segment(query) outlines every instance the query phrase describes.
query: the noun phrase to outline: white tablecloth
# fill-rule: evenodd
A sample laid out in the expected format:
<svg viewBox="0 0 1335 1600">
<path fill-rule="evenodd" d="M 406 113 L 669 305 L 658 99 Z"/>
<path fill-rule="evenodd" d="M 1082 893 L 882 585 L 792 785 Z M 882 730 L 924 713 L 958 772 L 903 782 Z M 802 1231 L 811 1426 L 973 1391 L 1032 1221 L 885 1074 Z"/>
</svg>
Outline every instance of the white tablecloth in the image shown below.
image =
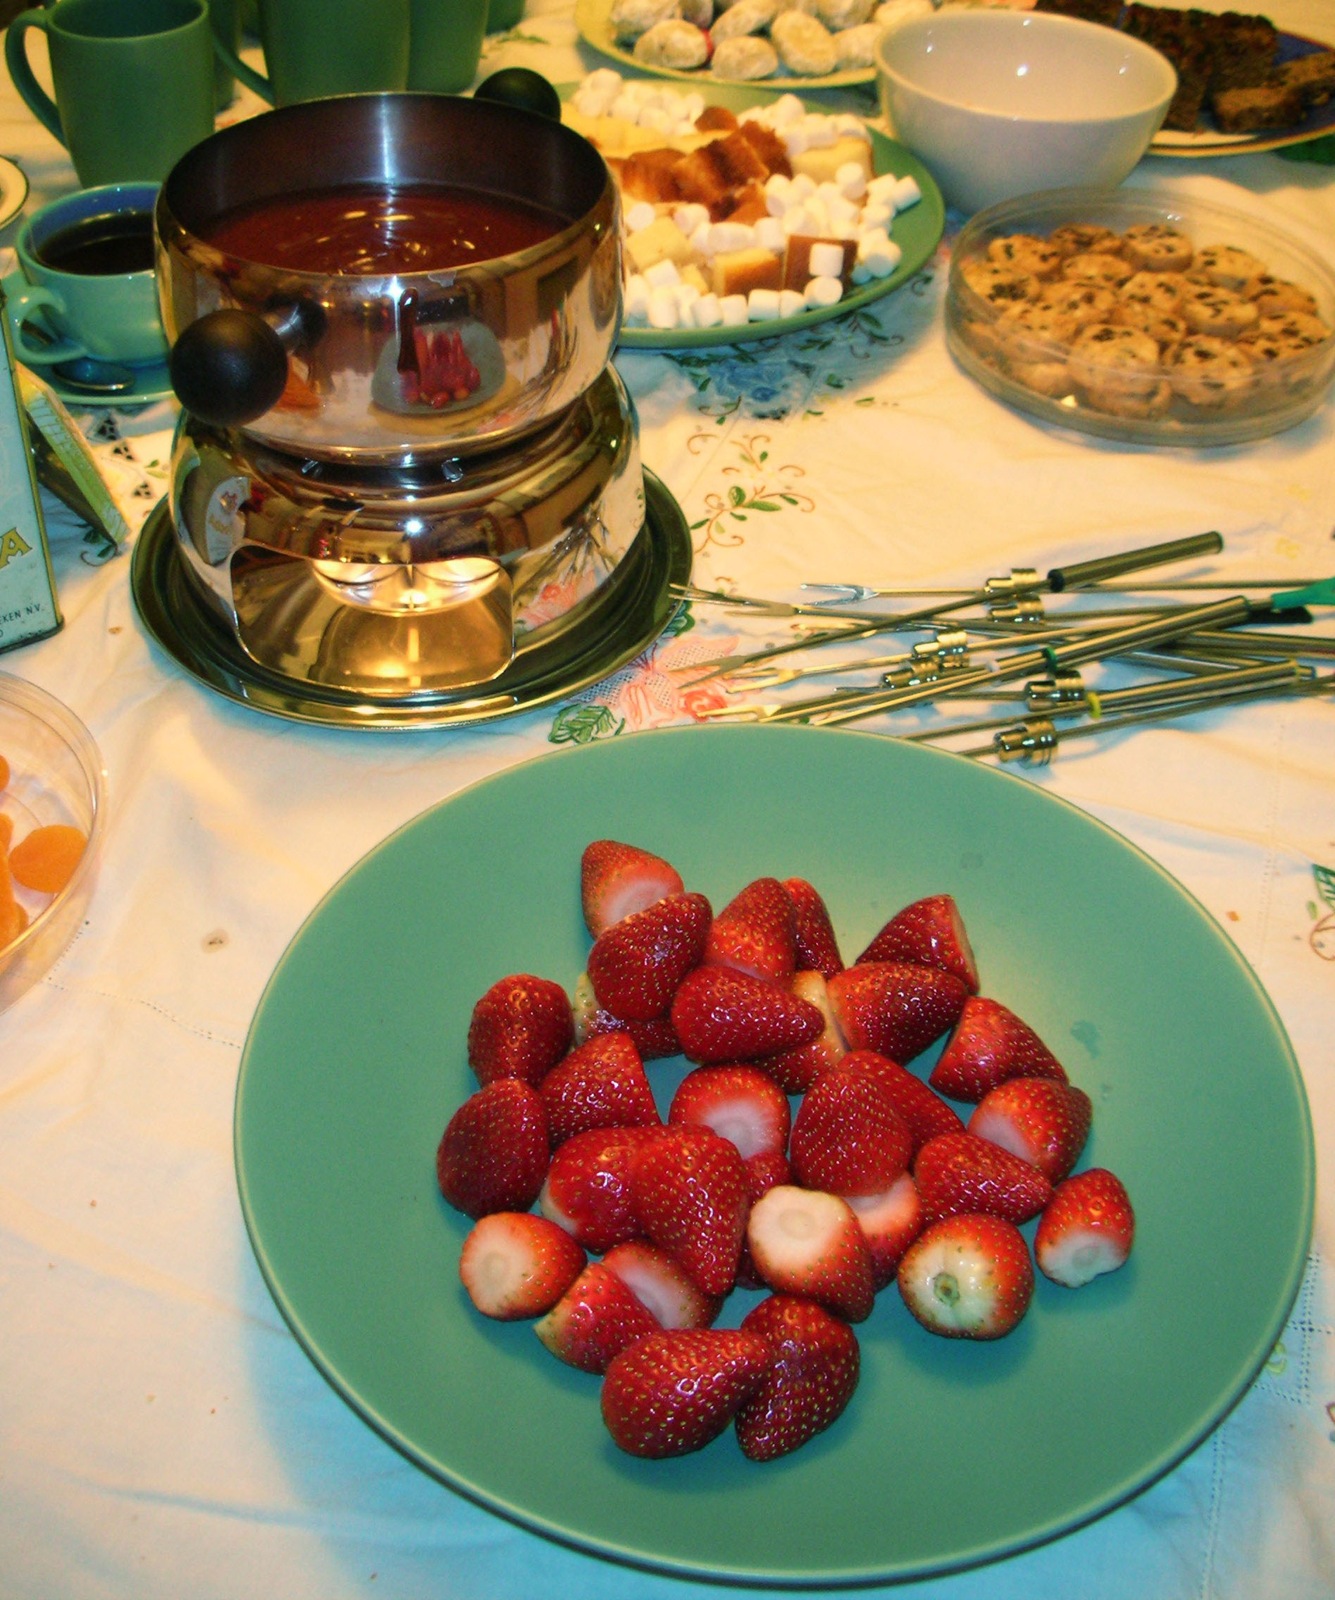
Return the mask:
<svg viewBox="0 0 1335 1600">
<path fill-rule="evenodd" d="M 683 696 L 662 667 L 776 636 L 758 622 L 699 605 L 693 626 L 576 701 L 481 727 L 363 736 L 268 719 L 205 690 L 149 643 L 133 612 L 127 553 L 96 564 L 73 519 L 53 508 L 50 527 L 65 628 L 0 660 L 72 706 L 104 753 L 111 806 L 105 858 L 88 919 L 62 960 L 0 1020 L 0 1595 L 6 1600 L 252 1600 L 523 1600 L 542 1594 L 672 1599 L 708 1588 L 626 1569 L 545 1541 L 460 1498 L 398 1456 L 339 1399 L 297 1345 L 270 1299 L 246 1241 L 233 1175 L 230 1115 L 238 1063 L 257 998 L 287 943 L 327 889 L 381 837 L 460 787 L 572 738 L 621 736 L 692 718 L 715 694 Z M 973 584 L 1016 563 L 1038 567 L 1215 527 L 1227 542 L 1213 572 L 1318 575 L 1335 559 L 1335 410 L 1272 440 L 1214 452 L 1157 451 L 1056 434 L 1005 409 L 968 382 L 946 355 L 942 253 L 912 284 L 853 320 L 695 360 L 632 352 L 617 362 L 639 407 L 644 461 L 677 496 L 694 531 L 697 582 L 792 598 L 804 579 Z M 895 1590 L 905 1600 L 1310 1600 L 1335 1586 L 1335 973 L 1335 741 L 1330 704 L 1291 700 L 1242 708 L 1079 745 L 1030 779 L 1112 825 L 1175 875 L 1222 924 L 1274 999 L 1300 1060 L 1315 1119 L 1321 1189 L 1309 1270 L 1282 1341 L 1249 1394 L 1172 1474 L 1094 1525 L 1005 1563 Z M 1335 194 L 1329 169 L 1261 155 L 1200 162 L 1147 160 L 1133 179 L 1242 206 L 1330 252 L 1335 248 Z M 135 526 L 162 493 L 171 414 L 167 408 L 83 418 Z M 483 72 L 506 59 L 571 80 L 597 61 L 577 40 L 568 0 L 536 0 L 518 31 L 488 43 Z M 0 152 L 22 162 L 38 202 L 74 185 L 63 155 L 6 87 L 0 91 Z M 1279 0 L 1270 12 L 1285 28 L 1335 37 L 1324 0 Z"/>
</svg>

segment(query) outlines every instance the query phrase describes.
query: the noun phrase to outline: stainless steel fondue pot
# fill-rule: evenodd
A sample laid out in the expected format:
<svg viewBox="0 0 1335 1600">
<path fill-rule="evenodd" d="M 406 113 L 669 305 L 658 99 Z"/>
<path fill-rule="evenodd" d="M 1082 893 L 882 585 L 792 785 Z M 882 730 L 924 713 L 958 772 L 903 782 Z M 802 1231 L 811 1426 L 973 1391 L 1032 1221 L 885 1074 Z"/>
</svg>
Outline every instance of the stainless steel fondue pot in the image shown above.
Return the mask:
<svg viewBox="0 0 1335 1600">
<path fill-rule="evenodd" d="M 645 500 L 634 408 L 609 361 L 621 315 L 618 193 L 603 160 L 588 142 L 550 119 L 486 101 L 417 94 L 356 95 L 289 106 L 220 131 L 188 153 L 165 180 L 156 209 L 159 295 L 182 412 L 174 446 L 170 506 L 180 558 L 190 582 L 258 666 L 302 682 L 376 699 L 448 694 L 503 679 L 521 638 L 526 652 L 571 627 L 644 534 Z M 230 253 L 209 240 L 215 221 L 242 207 L 340 189 L 443 184 L 536 205 L 565 221 L 551 237 L 513 253 L 438 271 L 371 274 L 280 269 Z M 403 357 L 415 333 L 454 340 L 472 362 L 469 392 L 427 404 Z"/>
</svg>

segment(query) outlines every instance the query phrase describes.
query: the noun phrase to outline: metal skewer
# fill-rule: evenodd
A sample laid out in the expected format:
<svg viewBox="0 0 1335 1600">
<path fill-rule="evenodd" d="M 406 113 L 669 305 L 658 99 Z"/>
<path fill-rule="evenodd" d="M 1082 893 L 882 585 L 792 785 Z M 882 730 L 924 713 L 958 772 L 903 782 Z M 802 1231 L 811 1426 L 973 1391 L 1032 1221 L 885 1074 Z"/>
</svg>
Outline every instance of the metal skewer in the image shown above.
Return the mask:
<svg viewBox="0 0 1335 1600">
<path fill-rule="evenodd" d="M 1100 588 L 1112 592 L 1166 592 L 1211 591 L 1233 592 L 1257 589 L 1275 590 L 1287 585 L 1298 589 L 1323 585 L 1331 581 L 1326 579 L 1279 577 L 1240 577 L 1232 579 L 1203 579 L 1168 582 L 1127 583 L 1111 581 L 1100 584 Z M 847 603 L 855 604 L 877 599 L 962 596 L 973 591 L 958 587 L 926 587 L 884 588 L 861 584 L 805 582 L 800 586 L 804 591 L 833 591 L 828 601 L 812 601 L 813 607 L 822 609 Z"/>
</svg>

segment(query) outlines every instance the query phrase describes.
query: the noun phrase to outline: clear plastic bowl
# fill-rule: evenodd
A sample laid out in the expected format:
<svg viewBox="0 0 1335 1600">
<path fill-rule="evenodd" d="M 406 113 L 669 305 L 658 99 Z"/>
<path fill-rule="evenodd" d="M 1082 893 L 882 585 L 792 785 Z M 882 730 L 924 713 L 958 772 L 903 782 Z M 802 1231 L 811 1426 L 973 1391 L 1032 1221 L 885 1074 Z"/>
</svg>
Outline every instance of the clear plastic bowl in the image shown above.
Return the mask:
<svg viewBox="0 0 1335 1600">
<path fill-rule="evenodd" d="M 87 910 L 95 881 L 105 825 L 105 775 L 99 749 L 86 728 L 64 704 L 36 686 L 0 672 L 0 751 L 11 767 L 8 785 L 0 794 L 0 809 L 13 820 L 13 845 L 35 827 L 64 823 L 85 832 L 88 843 L 68 884 L 54 896 L 34 893 L 15 883 L 14 893 L 30 917 L 27 927 L 0 951 L 0 1011 L 8 1007 L 47 971 L 72 940 Z"/>
<path fill-rule="evenodd" d="M 1233 444 L 1272 435 L 1307 418 L 1323 403 L 1335 370 L 1335 336 L 1255 365 L 1255 381 L 1243 382 L 1220 403 L 1195 403 L 1190 394 L 1204 392 L 1172 364 L 1172 342 L 1160 344 L 1159 363 L 1118 370 L 1115 383 L 1101 389 L 1069 343 L 1043 339 L 1018 324 L 1014 304 L 987 302 L 968 281 L 969 264 L 987 260 L 992 243 L 1020 235 L 1047 240 L 1055 229 L 1070 224 L 1094 224 L 1120 235 L 1136 224 L 1159 224 L 1186 235 L 1197 252 L 1208 246 L 1227 245 L 1257 258 L 1271 274 L 1310 292 L 1325 328 L 1335 330 L 1335 276 L 1328 265 L 1298 241 L 1238 210 L 1192 201 L 1148 188 L 1113 191 L 1086 189 L 1052 190 L 1005 202 L 977 214 L 961 232 L 952 253 L 945 314 L 948 346 L 960 366 L 986 389 L 1011 406 L 1058 425 L 1127 442 L 1189 447 Z M 1126 397 L 1160 396 L 1143 416 L 1117 413 L 1137 409 Z"/>
</svg>

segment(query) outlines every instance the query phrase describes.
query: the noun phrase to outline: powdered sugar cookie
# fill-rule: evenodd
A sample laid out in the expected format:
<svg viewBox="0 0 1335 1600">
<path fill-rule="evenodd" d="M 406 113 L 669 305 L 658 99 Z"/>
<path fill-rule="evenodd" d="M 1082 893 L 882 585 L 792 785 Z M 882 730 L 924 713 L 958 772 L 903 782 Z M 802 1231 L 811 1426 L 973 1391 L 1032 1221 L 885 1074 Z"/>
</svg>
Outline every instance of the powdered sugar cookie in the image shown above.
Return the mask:
<svg viewBox="0 0 1335 1600">
<path fill-rule="evenodd" d="M 709 40 L 703 30 L 678 18 L 657 23 L 636 39 L 632 53 L 636 60 L 646 65 L 682 70 L 690 70 L 703 65 L 709 55 Z"/>
<path fill-rule="evenodd" d="M 710 66 L 716 78 L 735 81 L 749 81 L 766 79 L 778 72 L 780 63 L 777 53 L 767 39 L 760 36 L 747 34 L 724 40 L 716 44 Z"/>
<path fill-rule="evenodd" d="M 834 72 L 837 64 L 837 55 L 832 34 L 817 18 L 795 9 L 781 12 L 770 26 L 770 37 L 783 65 L 795 76 L 824 76 Z"/>
</svg>

